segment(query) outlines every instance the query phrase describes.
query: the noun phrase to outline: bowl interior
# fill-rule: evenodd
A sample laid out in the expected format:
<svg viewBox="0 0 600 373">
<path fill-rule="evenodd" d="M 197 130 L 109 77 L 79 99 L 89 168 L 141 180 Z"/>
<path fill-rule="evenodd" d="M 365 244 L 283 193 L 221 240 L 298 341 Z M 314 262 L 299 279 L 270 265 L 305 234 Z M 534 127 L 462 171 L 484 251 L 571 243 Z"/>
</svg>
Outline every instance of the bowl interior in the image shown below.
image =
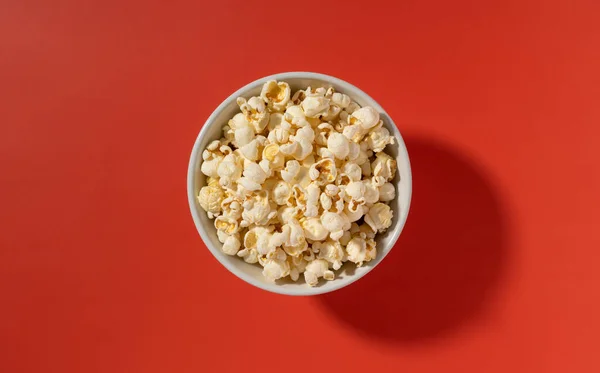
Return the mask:
<svg viewBox="0 0 600 373">
<path fill-rule="evenodd" d="M 347 285 L 363 276 L 382 260 L 392 248 L 402 229 L 408 213 L 412 188 L 410 165 L 405 146 L 400 133 L 391 119 L 379 104 L 359 89 L 341 80 L 324 75 L 308 73 L 286 73 L 260 79 L 240 89 L 221 104 L 206 122 L 197 140 L 192 153 L 188 178 L 188 190 L 191 211 L 198 229 L 207 246 L 219 261 L 233 273 L 244 280 L 263 289 L 279 293 L 295 295 L 308 295 L 328 292 Z M 385 233 L 377 235 L 377 258 L 359 268 L 353 263 L 347 262 L 336 274 L 336 279 L 332 281 L 321 281 L 319 285 L 312 288 L 306 285 L 302 277 L 296 282 L 289 280 L 283 280 L 273 283 L 262 276 L 262 267 L 257 264 L 247 264 L 242 259 L 224 254 L 220 251 L 221 244 L 218 240 L 213 223 L 199 205 L 195 197 L 202 186 L 206 185 L 206 177 L 200 171 L 201 153 L 210 142 L 222 136 L 222 127 L 240 110 L 235 101 L 238 96 L 248 97 L 259 95 L 263 83 L 272 79 L 283 80 L 289 83 L 293 92 L 308 87 L 325 87 L 332 86 L 339 92 L 347 94 L 361 106 L 370 105 L 380 112 L 385 127 L 399 140 L 396 144 L 387 146 L 385 151 L 397 160 L 398 170 L 393 183 L 396 187 L 396 198 L 389 204 L 394 212 L 392 225 Z"/>
</svg>

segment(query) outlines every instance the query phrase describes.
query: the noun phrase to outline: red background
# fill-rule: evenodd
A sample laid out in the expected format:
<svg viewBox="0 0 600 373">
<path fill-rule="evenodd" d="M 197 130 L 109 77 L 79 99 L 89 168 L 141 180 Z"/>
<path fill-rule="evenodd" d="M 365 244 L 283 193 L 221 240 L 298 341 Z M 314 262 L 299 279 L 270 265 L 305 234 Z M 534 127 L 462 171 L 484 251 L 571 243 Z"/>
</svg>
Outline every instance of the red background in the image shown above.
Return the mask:
<svg viewBox="0 0 600 373">
<path fill-rule="evenodd" d="M 9 1 L 0 5 L 0 370 L 6 372 L 266 372 L 354 371 L 455 372 L 600 372 L 598 345 L 600 303 L 599 162 L 600 108 L 600 4 L 595 0 L 399 1 L 293 2 L 211 1 Z M 361 87 L 384 106 L 403 132 L 413 162 L 414 200 L 406 229 L 389 257 L 373 272 L 352 287 L 321 297 L 293 298 L 268 293 L 241 282 L 221 266 L 204 247 L 188 211 L 185 180 L 190 149 L 203 122 L 223 99 L 245 83 L 272 73 L 298 70 L 315 71 L 337 76 Z"/>
</svg>

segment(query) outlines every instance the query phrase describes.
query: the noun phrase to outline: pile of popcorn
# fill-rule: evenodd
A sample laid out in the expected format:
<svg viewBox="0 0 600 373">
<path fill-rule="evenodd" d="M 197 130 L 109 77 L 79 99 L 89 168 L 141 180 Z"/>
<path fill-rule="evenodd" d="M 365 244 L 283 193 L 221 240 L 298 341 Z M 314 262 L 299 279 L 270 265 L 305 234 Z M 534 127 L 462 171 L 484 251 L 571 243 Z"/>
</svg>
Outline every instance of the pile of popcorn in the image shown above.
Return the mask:
<svg viewBox="0 0 600 373">
<path fill-rule="evenodd" d="M 292 93 L 288 83 L 273 81 L 265 83 L 259 97 L 237 98 L 240 111 L 223 128 L 223 137 L 210 143 L 202 154 L 201 172 L 207 176 L 207 185 L 200 189 L 198 202 L 214 222 L 224 254 L 239 256 L 248 263 L 259 263 L 263 268 L 263 275 L 272 281 L 289 276 L 295 282 L 302 273 L 307 284 L 314 287 L 320 279 L 333 280 L 338 269 L 348 260 L 360 266 L 376 257 L 375 234 L 383 232 L 391 225 L 393 212 L 387 204 L 395 198 L 395 187 L 390 183 L 396 174 L 396 161 L 384 151 L 386 145 L 395 143 L 395 139 L 383 125 L 376 110 L 369 106 L 361 107 L 347 96 L 330 88 L 309 88 Z"/>
</svg>

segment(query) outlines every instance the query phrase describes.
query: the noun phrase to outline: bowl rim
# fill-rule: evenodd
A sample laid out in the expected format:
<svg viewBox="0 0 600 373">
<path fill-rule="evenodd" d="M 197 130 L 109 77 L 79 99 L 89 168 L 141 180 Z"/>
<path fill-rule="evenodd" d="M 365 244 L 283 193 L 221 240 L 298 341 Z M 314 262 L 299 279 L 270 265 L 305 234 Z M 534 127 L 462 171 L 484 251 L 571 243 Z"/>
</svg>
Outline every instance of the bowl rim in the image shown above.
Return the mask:
<svg viewBox="0 0 600 373">
<path fill-rule="evenodd" d="M 303 296 L 317 295 L 334 291 L 347 286 L 364 277 L 383 261 L 396 243 L 404 227 L 409 214 L 412 197 L 412 173 L 409 155 L 403 137 L 393 120 L 380 104 L 364 91 L 352 84 L 333 76 L 320 73 L 299 71 L 297 72 L 285 72 L 269 75 L 255 80 L 243 86 L 231 94 L 217 106 L 204 123 L 194 143 L 190 157 L 187 175 L 187 189 L 189 208 L 197 230 L 206 246 L 218 262 L 238 278 L 256 287 L 270 292 L 284 295 Z M 199 210 L 196 205 L 196 197 L 194 191 L 195 170 L 201 153 L 199 145 L 209 128 L 219 114 L 223 110 L 245 92 L 270 80 L 285 80 L 287 79 L 312 79 L 326 81 L 338 86 L 346 93 L 357 93 L 371 100 L 377 105 L 376 109 L 387 116 L 395 136 L 398 141 L 398 156 L 406 158 L 408 167 L 407 171 L 407 193 L 401 200 L 405 202 L 406 213 L 398 222 L 389 241 L 379 258 L 375 259 L 374 263 L 359 275 L 355 274 L 347 278 L 337 279 L 329 287 L 308 287 L 288 288 L 274 284 L 268 284 L 257 281 L 254 277 L 245 272 L 238 269 L 232 264 L 220 258 L 221 254 L 220 249 L 211 242 L 199 216 Z"/>
</svg>

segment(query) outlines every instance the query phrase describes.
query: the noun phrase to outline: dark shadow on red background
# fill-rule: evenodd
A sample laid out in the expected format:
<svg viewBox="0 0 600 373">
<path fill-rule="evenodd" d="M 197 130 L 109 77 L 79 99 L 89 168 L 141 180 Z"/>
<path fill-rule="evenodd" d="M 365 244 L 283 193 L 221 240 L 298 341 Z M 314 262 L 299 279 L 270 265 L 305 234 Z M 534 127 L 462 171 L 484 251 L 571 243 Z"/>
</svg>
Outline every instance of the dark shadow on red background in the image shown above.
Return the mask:
<svg viewBox="0 0 600 373">
<path fill-rule="evenodd" d="M 405 139 L 411 160 L 413 175 L 413 196 L 410 213 L 402 235 L 394 248 L 381 264 L 364 278 L 349 287 L 318 297 L 323 306 L 340 320 L 360 333 L 387 341 L 408 342 L 432 338 L 448 333 L 476 316 L 495 292 L 506 258 L 507 231 L 501 205 L 482 169 L 456 150 L 440 142 L 410 137 Z"/>
</svg>

